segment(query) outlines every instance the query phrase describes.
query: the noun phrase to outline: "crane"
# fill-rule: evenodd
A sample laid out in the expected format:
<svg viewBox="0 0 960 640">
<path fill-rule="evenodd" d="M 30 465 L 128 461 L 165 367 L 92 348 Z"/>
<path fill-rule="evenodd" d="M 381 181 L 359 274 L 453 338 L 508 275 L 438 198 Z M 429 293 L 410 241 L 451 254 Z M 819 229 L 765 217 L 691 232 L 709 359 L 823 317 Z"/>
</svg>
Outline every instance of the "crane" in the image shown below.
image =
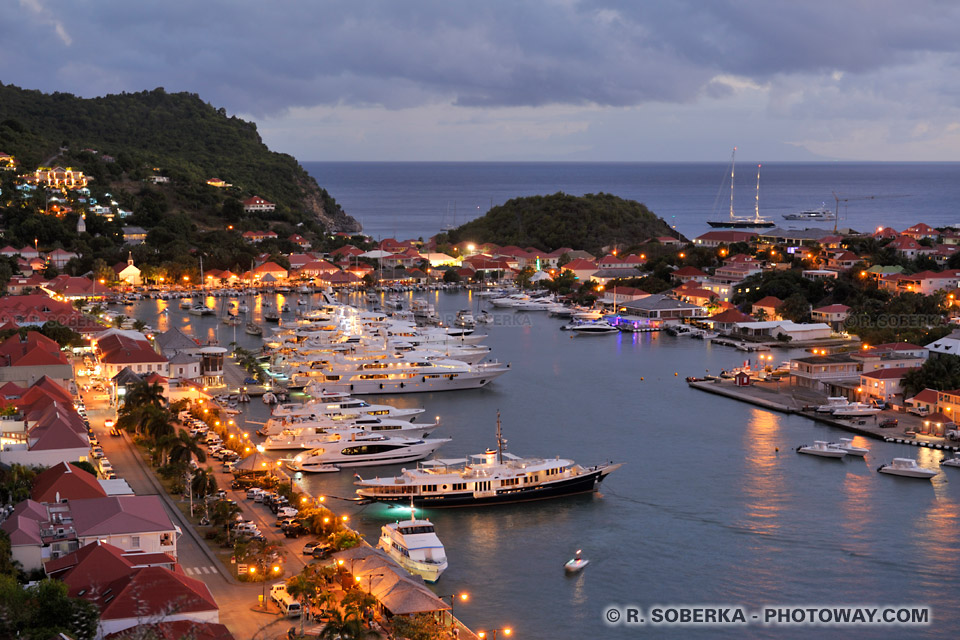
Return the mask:
<svg viewBox="0 0 960 640">
<path fill-rule="evenodd" d="M 839 202 L 845 202 L 871 200 L 894 198 L 908 197 L 909 194 L 868 195 L 866 196 L 856 196 L 841 198 L 836 192 L 832 192 L 836 202 L 834 226 L 834 233 L 837 234 L 837 226 L 839 218 Z"/>
</svg>

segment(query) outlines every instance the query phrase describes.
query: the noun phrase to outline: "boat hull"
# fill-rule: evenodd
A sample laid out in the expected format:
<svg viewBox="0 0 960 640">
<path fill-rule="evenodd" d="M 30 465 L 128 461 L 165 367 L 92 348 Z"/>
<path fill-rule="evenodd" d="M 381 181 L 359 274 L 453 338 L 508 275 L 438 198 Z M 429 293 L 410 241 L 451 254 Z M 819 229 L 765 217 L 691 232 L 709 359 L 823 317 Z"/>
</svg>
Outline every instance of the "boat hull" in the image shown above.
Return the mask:
<svg viewBox="0 0 960 640">
<path fill-rule="evenodd" d="M 543 500 L 595 492 L 607 474 L 620 466 L 614 465 L 596 469 L 575 477 L 557 481 L 553 483 L 544 483 L 534 487 L 511 489 L 503 489 L 479 495 L 472 492 L 453 493 L 442 495 L 414 495 L 408 494 L 386 495 L 368 495 L 361 488 L 356 492 L 363 498 L 378 502 L 410 504 L 411 500 L 415 506 L 430 508 L 445 508 L 490 506 Z"/>
<path fill-rule="evenodd" d="M 708 221 L 708 225 L 715 228 L 751 229 L 758 228 L 771 228 L 775 226 L 775 223 L 767 221 L 756 222 L 752 221 Z"/>
<path fill-rule="evenodd" d="M 448 562 L 439 563 L 431 563 L 419 562 L 401 554 L 388 543 L 390 542 L 381 537 L 378 547 L 409 572 L 422 577 L 425 582 L 431 583 L 435 583 L 448 566 Z"/>
</svg>

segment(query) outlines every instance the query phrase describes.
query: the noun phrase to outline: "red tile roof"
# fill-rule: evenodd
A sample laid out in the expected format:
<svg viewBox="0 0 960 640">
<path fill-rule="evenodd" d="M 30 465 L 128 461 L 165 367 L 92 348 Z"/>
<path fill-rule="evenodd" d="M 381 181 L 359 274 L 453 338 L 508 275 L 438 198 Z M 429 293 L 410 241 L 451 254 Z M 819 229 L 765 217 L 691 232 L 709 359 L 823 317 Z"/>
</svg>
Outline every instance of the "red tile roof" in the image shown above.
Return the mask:
<svg viewBox="0 0 960 640">
<path fill-rule="evenodd" d="M 811 310 L 814 312 L 827 313 L 838 313 L 845 312 L 849 311 L 851 307 L 841 304 L 834 304 L 826 306 Z"/>
<path fill-rule="evenodd" d="M 60 500 L 65 499 L 69 500 L 85 498 L 105 497 L 106 493 L 93 474 L 65 462 L 61 462 L 40 473 L 34 480 L 31 492 L 31 497 L 38 502 L 57 502 L 58 494 Z"/>
<path fill-rule="evenodd" d="M 753 303 L 752 307 L 771 307 L 776 308 L 782 305 L 783 301 L 778 298 L 774 296 L 767 296 Z"/>
<path fill-rule="evenodd" d="M 939 399 L 939 394 L 937 390 L 926 388 L 908 400 L 910 400 L 928 404 L 936 404 Z"/>
<path fill-rule="evenodd" d="M 907 373 L 916 369 L 913 367 L 897 367 L 895 368 L 887 368 L 861 373 L 861 376 L 872 379 L 900 379 Z"/>
<path fill-rule="evenodd" d="M 100 353 L 100 362 L 107 364 L 163 363 L 168 362 L 166 358 L 154 351 L 149 342 L 134 339 L 126 335 L 113 334 L 98 340 L 97 347 Z"/>
<path fill-rule="evenodd" d="M 0 346 L 0 364 L 8 366 L 34 366 L 57 365 L 69 365 L 69 361 L 60 349 L 57 342 L 35 331 L 30 331 L 22 339 L 18 334 L 10 335 Z"/>
<path fill-rule="evenodd" d="M 183 640 L 188 638 L 192 640 L 235 640 L 225 625 L 219 623 L 203 622 L 198 622 L 190 620 L 176 620 L 174 621 L 166 621 L 153 624 L 142 624 L 114 633 L 105 636 L 103 640 L 139 640 L 145 637 L 155 638 L 157 640 Z"/>
<path fill-rule="evenodd" d="M 708 318 L 713 322 L 726 323 L 751 322 L 756 322 L 755 318 L 744 313 L 736 309 L 729 309 Z"/>
</svg>

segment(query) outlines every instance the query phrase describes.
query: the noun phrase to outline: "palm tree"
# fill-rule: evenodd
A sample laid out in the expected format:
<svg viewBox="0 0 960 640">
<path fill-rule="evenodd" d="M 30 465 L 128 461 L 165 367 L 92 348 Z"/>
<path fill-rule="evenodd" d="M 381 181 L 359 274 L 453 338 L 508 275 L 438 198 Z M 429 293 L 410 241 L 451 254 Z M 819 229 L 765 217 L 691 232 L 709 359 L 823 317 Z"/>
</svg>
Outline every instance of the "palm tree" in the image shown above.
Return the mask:
<svg viewBox="0 0 960 640">
<path fill-rule="evenodd" d="M 308 603 L 312 601 L 317 592 L 318 586 L 318 582 L 315 575 L 309 566 L 298 574 L 287 581 L 287 592 L 301 603 L 302 612 L 300 618 L 300 635 L 302 636 L 304 632 L 304 627 Z"/>
<path fill-rule="evenodd" d="M 153 405 L 147 405 L 142 411 L 140 426 L 143 432 L 149 437 L 155 440 L 167 435 L 175 435 L 176 430 L 173 424 L 173 416 L 164 408 L 157 407 Z"/>
<path fill-rule="evenodd" d="M 169 453 L 169 457 L 171 461 L 185 462 L 188 463 L 194 456 L 200 464 L 206 461 L 206 456 L 205 451 L 199 446 L 199 435 L 195 437 L 191 437 L 187 431 L 179 430 L 174 437 Z"/>
<path fill-rule="evenodd" d="M 141 382 L 132 386 L 127 393 L 124 406 L 131 406 L 135 407 L 146 404 L 151 404 L 160 407 L 164 406 L 166 402 L 162 387 L 156 383 Z"/>
<path fill-rule="evenodd" d="M 211 520 L 214 525 L 224 527 L 229 531 L 228 526 L 236 517 L 241 511 L 240 507 L 234 503 L 226 501 L 219 501 L 214 504 L 213 514 L 211 516 Z"/>
<path fill-rule="evenodd" d="M 357 616 L 355 612 L 344 614 L 339 609 L 331 612 L 327 621 L 323 629 L 318 637 L 318 640 L 362 640 L 363 638 L 378 635 L 374 632 L 365 628 L 362 620 Z"/>
<path fill-rule="evenodd" d="M 211 470 L 201 468 L 194 472 L 191 482 L 191 489 L 193 493 L 199 499 L 204 501 L 205 509 L 206 514 L 206 497 L 214 493 L 218 490 L 218 485 L 215 477 Z"/>
<path fill-rule="evenodd" d="M 138 319 L 133 324 L 134 331 L 135 330 L 141 332 L 146 328 L 147 324 L 143 321 Z"/>
</svg>

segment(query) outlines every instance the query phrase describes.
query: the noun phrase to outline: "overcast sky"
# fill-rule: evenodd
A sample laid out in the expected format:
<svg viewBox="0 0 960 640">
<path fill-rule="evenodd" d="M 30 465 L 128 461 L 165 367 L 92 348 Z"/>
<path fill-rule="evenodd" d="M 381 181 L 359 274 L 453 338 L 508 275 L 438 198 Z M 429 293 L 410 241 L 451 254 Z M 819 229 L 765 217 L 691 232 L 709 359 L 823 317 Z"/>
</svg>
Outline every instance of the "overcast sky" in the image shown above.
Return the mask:
<svg viewBox="0 0 960 640">
<path fill-rule="evenodd" d="M 960 57 L 960 2 L 924 0 L 710 0 L 554 1 L 298 0 L 12 0 L 0 19 L 0 82 L 43 91 L 65 91 L 86 97 L 154 89 L 195 92 L 212 105 L 256 122 L 267 145 L 302 160 L 500 160 L 725 161 L 734 145 L 743 160 L 960 160 Z"/>
</svg>

